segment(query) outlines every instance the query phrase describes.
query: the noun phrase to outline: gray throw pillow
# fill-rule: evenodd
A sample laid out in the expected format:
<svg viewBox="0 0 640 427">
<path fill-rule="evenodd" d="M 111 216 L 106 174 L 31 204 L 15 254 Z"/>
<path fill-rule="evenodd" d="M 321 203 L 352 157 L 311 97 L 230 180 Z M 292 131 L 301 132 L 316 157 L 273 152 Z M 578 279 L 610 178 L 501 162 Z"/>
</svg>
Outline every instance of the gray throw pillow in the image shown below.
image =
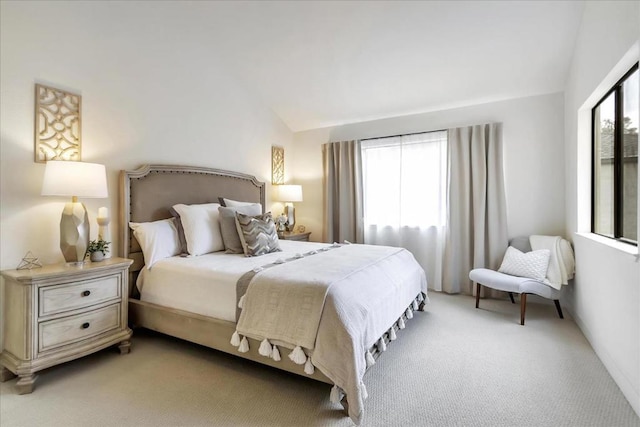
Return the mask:
<svg viewBox="0 0 640 427">
<path fill-rule="evenodd" d="M 176 228 L 177 229 L 180 246 L 180 255 L 188 255 L 186 240 L 184 230 L 180 216 L 176 210 L 172 207 L 168 209 L 170 213 L 173 217 Z"/>
<path fill-rule="evenodd" d="M 236 224 L 244 252 L 246 257 L 257 256 L 273 252 L 281 251 L 274 221 L 270 212 L 260 215 L 252 216 L 236 212 Z"/>
<path fill-rule="evenodd" d="M 236 207 L 220 207 L 218 208 L 220 216 L 219 217 L 221 233 L 226 253 L 242 254 L 244 251 L 236 225 L 236 212 L 248 215 L 260 215 L 262 212 L 262 208 L 260 204 L 253 204 L 251 205 Z"/>
</svg>

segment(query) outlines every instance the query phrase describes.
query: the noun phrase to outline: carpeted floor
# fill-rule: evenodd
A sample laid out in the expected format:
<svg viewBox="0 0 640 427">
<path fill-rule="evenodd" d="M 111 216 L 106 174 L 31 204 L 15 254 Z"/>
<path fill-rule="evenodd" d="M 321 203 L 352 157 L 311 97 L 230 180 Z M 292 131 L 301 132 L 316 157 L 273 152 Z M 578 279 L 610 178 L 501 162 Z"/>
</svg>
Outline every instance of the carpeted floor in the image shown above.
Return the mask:
<svg viewBox="0 0 640 427">
<path fill-rule="evenodd" d="M 474 309 L 474 298 L 431 293 L 431 303 L 424 314 L 419 312 L 366 375 L 365 382 L 370 396 L 365 405 L 364 426 L 640 426 L 640 421 L 571 318 L 559 320 L 553 306 L 532 302 L 528 305 L 526 326 L 519 326 L 519 306 L 506 301 L 481 301 L 481 310 Z M 351 426 L 351 422 L 329 399 L 330 386 L 148 331 L 139 330 L 135 332 L 131 355 L 120 356 L 114 348 L 41 372 L 33 394 L 16 396 L 13 380 L 0 385 L 0 423 L 2 427 L 23 426 Z"/>
</svg>

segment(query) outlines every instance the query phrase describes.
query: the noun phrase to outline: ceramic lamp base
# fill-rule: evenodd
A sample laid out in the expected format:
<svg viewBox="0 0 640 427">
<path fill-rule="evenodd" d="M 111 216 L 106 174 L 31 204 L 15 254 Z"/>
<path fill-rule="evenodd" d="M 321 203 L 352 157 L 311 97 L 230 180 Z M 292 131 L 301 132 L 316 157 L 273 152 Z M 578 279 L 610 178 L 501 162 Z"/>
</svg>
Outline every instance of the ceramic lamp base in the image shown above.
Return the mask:
<svg viewBox="0 0 640 427">
<path fill-rule="evenodd" d="M 291 231 L 290 232 L 294 230 L 295 222 L 295 210 L 292 203 L 287 203 L 285 206 L 285 214 L 287 218 L 287 231 Z"/>
<path fill-rule="evenodd" d="M 84 262 L 85 257 L 89 241 L 89 224 L 88 215 L 85 206 L 79 202 L 70 202 L 65 204 L 60 223 L 60 248 L 67 263 L 80 264 Z"/>
</svg>

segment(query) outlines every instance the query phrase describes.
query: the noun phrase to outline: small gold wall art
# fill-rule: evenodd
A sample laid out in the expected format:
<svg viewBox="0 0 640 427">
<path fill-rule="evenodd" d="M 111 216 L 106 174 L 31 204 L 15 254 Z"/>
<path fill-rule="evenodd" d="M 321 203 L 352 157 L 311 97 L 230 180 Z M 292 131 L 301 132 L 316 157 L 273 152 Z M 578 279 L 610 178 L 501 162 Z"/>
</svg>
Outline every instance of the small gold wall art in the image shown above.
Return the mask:
<svg viewBox="0 0 640 427">
<path fill-rule="evenodd" d="M 81 161 L 81 96 L 59 89 L 39 84 L 35 84 L 35 162 L 44 163 L 48 160 L 58 160 Z"/>
<path fill-rule="evenodd" d="M 277 185 L 284 184 L 284 148 L 279 146 L 272 146 L 272 184 Z"/>
</svg>

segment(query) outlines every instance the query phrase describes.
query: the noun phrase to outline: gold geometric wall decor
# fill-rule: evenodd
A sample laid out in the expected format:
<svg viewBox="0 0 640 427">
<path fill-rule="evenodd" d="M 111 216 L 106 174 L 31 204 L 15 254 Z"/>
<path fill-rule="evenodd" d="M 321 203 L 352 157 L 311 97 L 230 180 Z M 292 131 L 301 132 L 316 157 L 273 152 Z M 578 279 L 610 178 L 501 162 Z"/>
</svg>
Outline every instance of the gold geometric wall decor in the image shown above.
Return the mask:
<svg viewBox="0 0 640 427">
<path fill-rule="evenodd" d="M 43 163 L 49 160 L 62 160 L 81 161 L 81 96 L 48 86 L 35 84 L 35 162 Z"/>
<path fill-rule="evenodd" d="M 277 146 L 272 146 L 272 184 L 277 185 L 284 184 L 284 148 Z"/>
</svg>

